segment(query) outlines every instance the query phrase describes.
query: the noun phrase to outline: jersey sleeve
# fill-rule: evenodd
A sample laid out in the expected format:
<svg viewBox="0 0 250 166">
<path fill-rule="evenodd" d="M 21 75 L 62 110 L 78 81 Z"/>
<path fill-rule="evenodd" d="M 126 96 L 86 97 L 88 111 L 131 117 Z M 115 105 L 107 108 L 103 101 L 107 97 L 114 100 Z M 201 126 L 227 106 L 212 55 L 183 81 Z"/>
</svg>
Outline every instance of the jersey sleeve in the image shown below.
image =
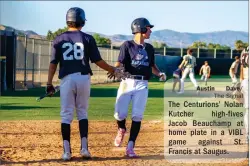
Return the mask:
<svg viewBox="0 0 250 166">
<path fill-rule="evenodd" d="M 58 41 L 57 37 L 53 42 L 52 45 L 52 49 L 51 62 L 50 63 L 54 64 L 58 64 L 60 61 L 60 56 L 61 54 L 60 53 L 61 51 Z"/>
<path fill-rule="evenodd" d="M 126 43 L 123 43 L 120 48 L 120 50 L 118 58 L 118 62 L 122 63 L 123 65 L 124 63 L 124 62 L 127 52 L 127 48 Z"/>
<path fill-rule="evenodd" d="M 234 61 L 231 66 L 231 68 L 235 68 L 236 64 Z"/>
<path fill-rule="evenodd" d="M 188 59 L 187 55 L 184 55 L 183 58 L 183 60 L 188 61 Z"/>
<path fill-rule="evenodd" d="M 91 36 L 90 38 L 89 47 L 89 57 L 92 63 L 95 63 L 101 60 L 102 60 L 100 53 L 96 44 L 96 43 L 95 39 Z"/>
</svg>

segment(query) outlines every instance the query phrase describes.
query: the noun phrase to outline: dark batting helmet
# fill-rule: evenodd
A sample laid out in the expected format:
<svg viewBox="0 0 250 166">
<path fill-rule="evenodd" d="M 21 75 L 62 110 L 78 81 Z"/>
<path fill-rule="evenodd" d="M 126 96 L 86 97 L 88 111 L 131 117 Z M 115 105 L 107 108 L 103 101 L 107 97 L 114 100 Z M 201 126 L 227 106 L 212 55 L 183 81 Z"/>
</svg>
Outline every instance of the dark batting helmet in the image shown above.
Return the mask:
<svg viewBox="0 0 250 166">
<path fill-rule="evenodd" d="M 149 21 L 145 18 L 138 18 L 134 20 L 131 25 L 132 34 L 139 33 L 146 33 L 147 31 L 147 27 L 153 28 L 154 26 L 155 25 L 151 25 Z"/>
<path fill-rule="evenodd" d="M 66 17 L 66 22 L 74 22 L 81 25 L 82 26 L 84 26 L 86 20 L 85 15 L 85 13 L 83 9 L 76 7 L 72 7 L 74 8 L 70 8 L 67 12 Z"/>
</svg>

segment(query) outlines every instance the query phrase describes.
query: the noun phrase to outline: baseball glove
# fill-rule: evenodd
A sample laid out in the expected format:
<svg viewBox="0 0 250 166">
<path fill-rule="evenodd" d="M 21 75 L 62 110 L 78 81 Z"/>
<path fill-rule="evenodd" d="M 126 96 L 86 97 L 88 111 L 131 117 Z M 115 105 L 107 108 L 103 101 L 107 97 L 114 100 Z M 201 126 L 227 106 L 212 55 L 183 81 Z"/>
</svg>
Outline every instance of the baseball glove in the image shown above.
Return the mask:
<svg viewBox="0 0 250 166">
<path fill-rule="evenodd" d="M 124 67 L 116 67 L 118 68 L 114 68 L 114 72 L 112 73 L 108 73 L 108 78 L 113 79 L 121 80 L 129 77 L 130 75 L 127 71 L 126 73 Z"/>
<path fill-rule="evenodd" d="M 47 90 L 45 90 L 49 97 L 50 96 L 51 98 L 51 95 L 52 97 L 55 92 L 56 91 L 53 85 L 51 84 L 47 84 L 46 89 Z"/>
</svg>

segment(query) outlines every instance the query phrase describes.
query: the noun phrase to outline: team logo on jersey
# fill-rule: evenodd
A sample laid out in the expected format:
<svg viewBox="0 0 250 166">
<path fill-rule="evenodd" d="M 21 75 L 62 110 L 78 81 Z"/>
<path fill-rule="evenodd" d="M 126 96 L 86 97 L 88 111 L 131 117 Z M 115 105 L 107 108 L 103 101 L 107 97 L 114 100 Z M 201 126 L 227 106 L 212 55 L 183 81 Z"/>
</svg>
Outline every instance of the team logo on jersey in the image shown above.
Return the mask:
<svg viewBox="0 0 250 166">
<path fill-rule="evenodd" d="M 249 53 L 247 52 L 243 54 L 241 58 L 241 63 L 245 69 L 246 66 L 247 67 L 249 67 Z"/>
<path fill-rule="evenodd" d="M 137 67 L 141 65 L 145 66 L 149 66 L 148 57 L 147 53 L 145 49 L 140 49 L 137 54 L 136 54 L 132 60 L 131 64 L 133 67 Z"/>
</svg>

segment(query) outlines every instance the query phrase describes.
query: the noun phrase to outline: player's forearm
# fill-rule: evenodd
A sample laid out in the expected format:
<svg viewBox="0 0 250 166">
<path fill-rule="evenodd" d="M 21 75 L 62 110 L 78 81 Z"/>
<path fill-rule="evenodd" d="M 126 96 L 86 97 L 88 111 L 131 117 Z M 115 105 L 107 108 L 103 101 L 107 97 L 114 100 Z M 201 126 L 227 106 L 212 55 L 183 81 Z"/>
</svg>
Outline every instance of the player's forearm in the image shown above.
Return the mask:
<svg viewBox="0 0 250 166">
<path fill-rule="evenodd" d="M 234 69 L 231 69 L 230 71 L 233 76 L 234 74 Z"/>
<path fill-rule="evenodd" d="M 182 62 L 179 66 L 179 68 L 183 68 L 182 67 L 184 63 L 184 61 L 182 61 Z"/>
<path fill-rule="evenodd" d="M 101 60 L 95 63 L 95 64 L 104 70 L 109 71 L 107 72 L 113 73 L 114 72 L 114 68 L 106 63 L 104 60 Z"/>
<path fill-rule="evenodd" d="M 156 65 L 155 63 L 152 67 L 152 73 L 157 76 L 160 76 L 160 71 Z"/>
<path fill-rule="evenodd" d="M 243 65 L 241 65 L 240 70 L 240 80 L 243 80 L 244 79 L 243 74 Z"/>
<path fill-rule="evenodd" d="M 181 67 L 185 66 L 186 61 L 184 59 L 181 64 L 180 63 L 179 68 L 183 68 Z"/>
<path fill-rule="evenodd" d="M 52 81 L 57 68 L 57 64 L 50 63 L 49 68 L 48 76 L 48 80 L 47 84 L 52 84 Z"/>
</svg>

